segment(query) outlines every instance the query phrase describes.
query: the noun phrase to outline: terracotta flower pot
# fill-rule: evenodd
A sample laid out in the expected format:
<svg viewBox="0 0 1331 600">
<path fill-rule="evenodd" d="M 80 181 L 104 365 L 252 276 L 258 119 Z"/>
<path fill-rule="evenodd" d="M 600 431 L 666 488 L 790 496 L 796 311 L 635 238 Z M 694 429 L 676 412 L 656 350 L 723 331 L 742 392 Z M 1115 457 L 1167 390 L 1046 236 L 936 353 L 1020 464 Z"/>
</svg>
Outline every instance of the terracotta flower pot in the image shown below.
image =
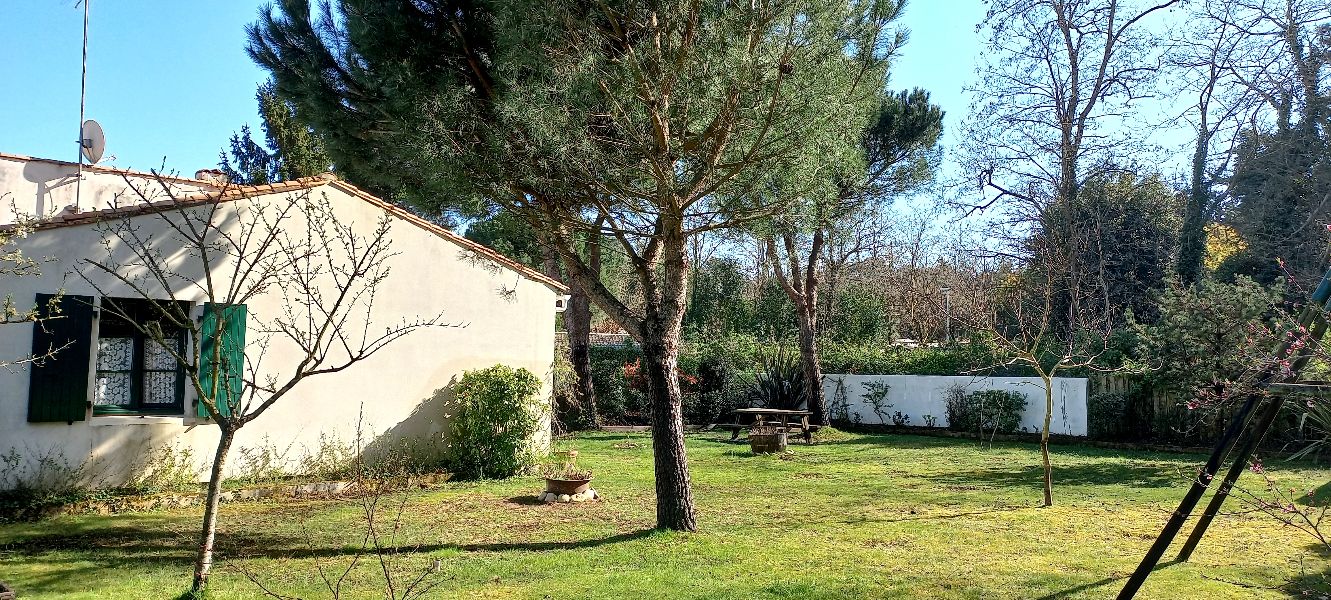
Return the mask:
<svg viewBox="0 0 1331 600">
<path fill-rule="evenodd" d="M 559 479 L 546 477 L 546 491 L 557 494 L 566 494 L 570 495 L 582 493 L 589 489 L 591 478 L 581 479 Z"/>
</svg>

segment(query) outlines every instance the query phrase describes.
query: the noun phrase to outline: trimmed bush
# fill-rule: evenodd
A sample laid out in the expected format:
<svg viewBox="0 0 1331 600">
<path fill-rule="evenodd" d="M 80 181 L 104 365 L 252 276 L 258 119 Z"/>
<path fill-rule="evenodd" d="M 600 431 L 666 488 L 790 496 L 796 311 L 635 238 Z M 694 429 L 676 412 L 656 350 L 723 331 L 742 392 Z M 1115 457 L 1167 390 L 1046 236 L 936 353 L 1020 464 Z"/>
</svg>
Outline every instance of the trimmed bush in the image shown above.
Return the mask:
<svg viewBox="0 0 1331 600">
<path fill-rule="evenodd" d="M 1087 400 L 1087 412 L 1088 438 L 1099 440 L 1118 440 L 1127 439 L 1131 433 L 1130 419 L 1132 407 L 1130 397 L 1122 393 L 1105 392 L 1092 395 Z"/>
<path fill-rule="evenodd" d="M 1015 433 L 1020 425 L 1022 415 L 1027 403 L 1026 397 L 1020 393 L 1003 390 L 982 390 L 968 393 L 960 386 L 952 386 L 946 391 L 945 407 L 949 422 L 948 428 L 955 431 L 974 432 L 984 435 Z"/>
<path fill-rule="evenodd" d="M 497 365 L 485 369 L 465 372 L 456 389 L 458 411 L 452 425 L 452 438 L 449 450 L 449 463 L 457 476 L 464 479 L 505 478 L 521 473 L 536 464 L 536 451 L 532 439 L 539 430 L 543 411 L 536 399 L 541 387 L 540 379 L 527 370 Z"/>
</svg>

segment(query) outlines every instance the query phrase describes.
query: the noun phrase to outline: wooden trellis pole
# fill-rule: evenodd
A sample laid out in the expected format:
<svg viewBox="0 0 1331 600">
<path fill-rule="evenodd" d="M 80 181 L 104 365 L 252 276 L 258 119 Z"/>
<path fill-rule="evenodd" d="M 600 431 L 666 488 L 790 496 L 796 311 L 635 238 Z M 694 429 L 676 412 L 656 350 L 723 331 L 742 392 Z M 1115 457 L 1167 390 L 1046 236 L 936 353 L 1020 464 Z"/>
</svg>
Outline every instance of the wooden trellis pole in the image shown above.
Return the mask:
<svg viewBox="0 0 1331 600">
<path fill-rule="evenodd" d="M 1279 395 L 1265 400 L 1260 390 L 1249 394 L 1218 442 L 1189 490 L 1117 597 L 1121 600 L 1131 600 L 1153 570 L 1192 512 L 1245 430 L 1247 434 L 1246 440 L 1234 457 L 1230 470 L 1178 556 L 1180 562 L 1188 559 L 1244 469 L 1251 455 L 1274 421 L 1284 401 Z M 1319 343 L 1327 328 L 1323 315 L 1331 298 L 1331 270 L 1327 270 L 1309 302 L 1299 314 L 1297 335 L 1283 337 L 1274 353 L 1277 365 L 1282 361 L 1289 361 L 1290 368 L 1285 371 L 1273 366 L 1267 368 L 1258 379 L 1258 388 L 1265 388 L 1295 380 L 1310 359 L 1313 345 Z M 1260 404 L 1263 409 L 1254 414 Z"/>
</svg>

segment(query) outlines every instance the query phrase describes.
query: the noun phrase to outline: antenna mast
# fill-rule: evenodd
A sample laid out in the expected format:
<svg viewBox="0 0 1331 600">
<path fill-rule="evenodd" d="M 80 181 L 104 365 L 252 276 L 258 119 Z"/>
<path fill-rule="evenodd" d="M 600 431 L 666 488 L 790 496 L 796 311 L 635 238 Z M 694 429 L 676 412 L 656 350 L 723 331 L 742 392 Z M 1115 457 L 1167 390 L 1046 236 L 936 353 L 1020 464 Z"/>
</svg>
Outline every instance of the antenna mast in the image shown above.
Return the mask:
<svg viewBox="0 0 1331 600">
<path fill-rule="evenodd" d="M 86 96 L 89 16 L 89 8 L 90 0 L 81 0 L 84 9 L 83 26 L 81 86 L 80 101 L 79 124 L 80 124 L 78 142 L 79 146 L 77 178 L 76 183 L 76 197 L 74 205 L 76 211 L 80 210 L 81 200 L 81 187 L 83 162 L 85 150 L 89 145 L 89 140 L 84 139 L 84 128 Z"/>
</svg>

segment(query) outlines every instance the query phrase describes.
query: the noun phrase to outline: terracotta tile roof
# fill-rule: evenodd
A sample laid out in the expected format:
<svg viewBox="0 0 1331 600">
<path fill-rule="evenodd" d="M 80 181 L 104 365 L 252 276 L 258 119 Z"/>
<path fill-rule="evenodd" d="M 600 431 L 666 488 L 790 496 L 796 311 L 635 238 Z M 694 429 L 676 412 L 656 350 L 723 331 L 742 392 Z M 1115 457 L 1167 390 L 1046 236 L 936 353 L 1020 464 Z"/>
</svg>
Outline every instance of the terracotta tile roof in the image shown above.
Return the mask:
<svg viewBox="0 0 1331 600">
<path fill-rule="evenodd" d="M 151 214 L 191 207 L 214 202 L 223 202 L 269 194 L 311 189 L 325 184 L 331 181 L 331 175 L 293 180 L 269 185 L 246 186 L 232 185 L 213 192 L 199 192 L 159 201 L 137 203 L 125 206 L 71 213 L 62 213 L 41 221 L 33 226 L 33 230 L 44 230 L 69 226 L 91 224 L 114 218 L 120 218 Z"/>
<path fill-rule="evenodd" d="M 87 171 L 122 175 L 132 177 L 166 181 L 174 183 L 183 183 L 211 189 L 219 189 L 217 182 L 165 174 L 94 165 L 84 164 L 83 169 Z M 4 159 L 22 162 L 40 162 L 73 167 L 77 167 L 78 163 L 53 159 L 41 158 L 15 154 L 0 152 L 0 159 Z"/>
<path fill-rule="evenodd" d="M 401 207 L 378 198 L 348 183 L 338 180 L 332 173 L 278 183 L 249 186 L 230 185 L 211 192 L 200 192 L 162 201 L 140 203 L 128 206 L 58 215 L 35 225 L 33 229 L 38 231 L 77 225 L 91 224 L 110 219 L 152 214 L 215 202 L 223 202 L 258 196 L 304 190 L 330 185 L 371 204 L 397 217 L 539 283 L 565 294 L 569 291 L 567 285 L 479 243 L 458 235 L 447 229 L 420 217 Z"/>
</svg>

